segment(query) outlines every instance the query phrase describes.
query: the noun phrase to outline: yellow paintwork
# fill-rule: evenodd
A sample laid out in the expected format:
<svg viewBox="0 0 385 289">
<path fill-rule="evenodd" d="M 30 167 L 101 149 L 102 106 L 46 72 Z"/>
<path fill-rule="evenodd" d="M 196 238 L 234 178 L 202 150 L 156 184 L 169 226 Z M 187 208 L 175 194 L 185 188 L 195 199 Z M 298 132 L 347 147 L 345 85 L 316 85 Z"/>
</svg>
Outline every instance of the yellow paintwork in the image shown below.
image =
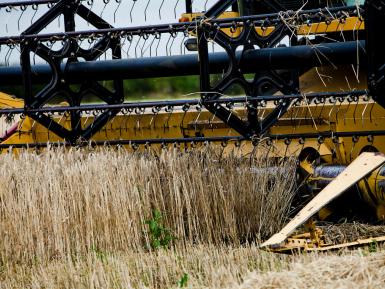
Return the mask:
<svg viewBox="0 0 385 289">
<path fill-rule="evenodd" d="M 163 111 L 156 115 L 149 110 L 144 113 L 127 115 L 119 114 L 98 133 L 92 139 L 100 141 L 115 139 L 126 139 L 177 138 L 199 136 L 238 136 L 236 132 L 226 126 L 208 111 L 203 110 L 199 112 L 192 107 L 187 114 L 180 110 L 169 113 Z M 270 131 L 271 134 L 308 133 L 333 131 L 338 132 L 364 131 L 371 130 L 384 130 L 385 110 L 381 106 L 372 101 L 366 102 L 361 97 L 360 102 L 336 104 L 327 103 L 317 105 L 313 103 L 308 105 L 303 104 L 297 107 L 292 107 L 278 122 Z M 337 159 L 332 162 L 347 164 L 358 155 L 364 146 L 369 145 L 366 137 L 360 137 L 357 143 L 353 143 L 351 138 L 340 138 L 338 143 L 334 143 L 329 139 L 325 139 L 324 143 L 320 145 L 316 139 L 307 139 L 303 145 L 294 140 L 288 147 L 283 141 L 274 141 L 272 146 L 269 150 L 269 154 L 279 156 L 294 154 L 298 155 L 303 148 L 310 147 L 316 148 L 325 159 L 331 161 L 330 157 L 334 151 Z M 337 68 L 326 68 L 308 71 L 301 79 L 301 91 L 308 93 L 319 91 L 339 91 L 351 89 L 360 89 L 367 88 L 363 73 L 359 75 L 359 81 L 357 81 L 352 68 L 349 66 Z M 5 143 L 10 144 L 61 141 L 56 135 L 34 121 L 27 117 L 19 123 L 20 128 L 19 132 L 8 139 Z M 372 145 L 381 151 L 385 153 L 385 137 L 379 136 L 374 138 Z M 69 116 L 64 115 L 55 119 L 69 128 L 70 120 Z M 263 117 L 273 110 L 269 103 L 266 108 L 260 110 L 259 116 Z M 84 116 L 82 121 L 84 126 L 92 123 L 94 116 Z M 245 112 L 242 106 L 234 109 L 234 112 L 245 119 Z M 241 147 L 243 152 L 252 152 L 252 146 L 246 142 Z"/>
<path fill-rule="evenodd" d="M 0 92 L 0 109 L 13 108 L 20 108 L 24 106 L 24 104 L 23 100 L 22 100 Z M 19 120 L 19 116 L 15 116 L 12 121 L 11 119 L 7 120 L 3 117 L 0 117 L 0 142 L 1 144 L 1 139 L 5 133 L 9 131 L 13 127 L 14 123 L 12 122 L 16 122 Z"/>
<path fill-rule="evenodd" d="M 365 30 L 365 26 L 364 21 L 357 17 L 348 17 L 342 22 L 339 20 L 333 20 L 328 23 L 325 22 L 315 23 L 308 25 L 301 25 L 297 30 L 297 34 L 299 35 L 320 34 L 336 32 Z"/>
<path fill-rule="evenodd" d="M 304 24 L 294 28 L 296 34 L 305 36 L 310 35 L 349 31 L 356 31 L 365 29 L 365 23 L 361 18 L 357 17 L 348 17 L 342 21 L 338 19 L 334 20 L 330 20 L 330 22 L 323 22 L 308 24 Z M 239 27 L 235 29 L 224 28 L 222 31 L 229 36 L 233 38 L 237 38 L 241 34 L 242 30 L 242 23 L 238 23 Z M 255 30 L 259 35 L 263 37 L 268 36 L 276 29 L 272 26 L 268 27 L 255 26 Z M 185 22 L 190 22 L 203 15 L 203 13 L 186 13 L 181 15 L 181 19 Z M 225 12 L 218 17 L 219 19 L 230 18 L 234 18 L 239 17 L 239 12 Z M 194 34 L 191 35 L 195 36 Z"/>
<path fill-rule="evenodd" d="M 3 108 L 20 108 L 24 106 L 24 104 L 23 100 L 13 97 L 4 93 L 0 92 L 0 109 Z"/>
</svg>

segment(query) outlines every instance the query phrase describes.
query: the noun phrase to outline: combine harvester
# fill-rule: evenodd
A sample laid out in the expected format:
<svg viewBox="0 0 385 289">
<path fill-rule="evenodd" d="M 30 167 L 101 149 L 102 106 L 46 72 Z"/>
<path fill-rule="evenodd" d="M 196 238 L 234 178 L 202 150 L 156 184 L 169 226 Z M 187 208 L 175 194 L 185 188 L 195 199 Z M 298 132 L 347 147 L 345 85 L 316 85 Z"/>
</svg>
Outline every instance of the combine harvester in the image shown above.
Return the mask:
<svg viewBox="0 0 385 289">
<path fill-rule="evenodd" d="M 359 209 L 367 204 L 370 209 L 363 214 L 385 219 L 385 157 L 380 153 L 385 151 L 385 54 L 381 45 L 384 35 L 385 0 L 356 1 L 330 0 L 222 0 L 210 1 L 174 0 L 174 20 L 167 24 L 162 17 L 164 1 L 148 0 L 32 0 L 0 3 L 0 19 L 15 19 L 13 26 L 7 22 L 0 44 L 5 63 L 0 69 L 0 86 L 22 85 L 22 92 L 18 99 L 0 93 L 0 147 L 1 151 L 59 146 L 117 145 L 132 149 L 179 147 L 184 150 L 218 142 L 227 151 L 238 151 L 244 155 L 264 155 L 269 158 L 283 159 L 288 156 L 298 156 L 299 174 L 306 184 L 306 192 L 315 197 L 283 230 L 263 245 L 279 252 L 295 248 L 323 250 L 337 247 L 324 245 L 317 229 L 298 237 L 287 239 L 290 233 L 318 212 L 321 219 L 330 218 L 344 207 Z M 198 74 L 200 81 L 199 99 L 125 102 L 123 83 L 125 79 L 157 78 Z M 159 16 L 149 15 L 148 5 L 158 5 Z M 116 27 L 116 17 L 123 18 L 127 26 Z M 90 96 L 100 99 L 96 105 L 86 101 Z M 372 238 L 347 245 L 369 244 Z M 241 96 L 230 96 L 235 88 L 242 91 Z M 202 2 L 201 10 L 192 9 L 198 2 Z M 113 22 L 104 19 L 106 14 L 113 15 Z M 20 65 L 10 64 L 16 56 Z M 137 16 L 146 24 L 141 25 L 135 20 Z M 181 15 L 176 11 L 182 7 Z"/>
</svg>

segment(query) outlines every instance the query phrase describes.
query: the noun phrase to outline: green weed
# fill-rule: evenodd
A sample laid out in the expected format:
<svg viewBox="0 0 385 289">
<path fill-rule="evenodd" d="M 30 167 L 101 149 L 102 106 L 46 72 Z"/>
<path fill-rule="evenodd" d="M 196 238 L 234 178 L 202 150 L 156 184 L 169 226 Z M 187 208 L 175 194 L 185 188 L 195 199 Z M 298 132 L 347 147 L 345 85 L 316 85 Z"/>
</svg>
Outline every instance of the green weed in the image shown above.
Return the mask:
<svg viewBox="0 0 385 289">
<path fill-rule="evenodd" d="M 148 231 L 150 238 L 150 245 L 153 250 L 155 250 L 161 248 L 165 249 L 169 248 L 172 242 L 176 239 L 173 235 L 170 229 L 165 227 L 163 224 L 163 219 L 162 215 L 159 210 L 154 210 L 152 213 L 152 218 L 148 220 L 144 221 L 148 226 L 149 231 Z"/>
</svg>

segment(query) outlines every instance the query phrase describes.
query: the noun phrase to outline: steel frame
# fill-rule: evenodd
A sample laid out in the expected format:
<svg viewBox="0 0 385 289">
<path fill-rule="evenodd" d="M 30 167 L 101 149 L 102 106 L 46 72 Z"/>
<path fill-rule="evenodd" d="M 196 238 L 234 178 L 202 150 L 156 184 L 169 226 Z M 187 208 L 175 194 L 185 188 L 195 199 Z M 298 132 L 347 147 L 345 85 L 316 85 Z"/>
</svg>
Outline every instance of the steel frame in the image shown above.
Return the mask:
<svg viewBox="0 0 385 289">
<path fill-rule="evenodd" d="M 248 21 L 242 27 L 242 31 L 238 37 L 234 38 L 228 35 L 210 23 L 202 22 L 202 25 L 197 29 L 200 65 L 200 89 L 203 93 L 201 95 L 202 99 L 219 99 L 233 84 L 239 84 L 244 90 L 246 96 L 261 95 L 262 87 L 268 85 L 285 94 L 299 93 L 299 71 L 295 69 L 290 70 L 290 75 L 289 79 L 284 79 L 277 71 L 271 70 L 267 70 L 261 74 L 255 74 L 253 82 L 247 81 L 241 68 L 240 67 L 243 60 L 243 54 L 249 50 L 255 50 L 254 46 L 258 46 L 262 49 L 275 47 L 280 41 L 286 37 L 290 37 L 292 33 L 285 23 L 278 24 L 271 33 L 265 36 L 259 35 L 254 28 Z M 205 107 L 220 119 L 243 136 L 248 138 L 265 133 L 270 127 L 276 123 L 277 119 L 285 113 L 290 106 L 291 102 L 282 98 L 281 103 L 275 108 L 273 112 L 262 121 L 258 120 L 257 107 L 252 101 L 247 108 L 248 112 L 248 121 L 245 122 L 235 115 L 227 108 L 221 105 L 216 105 L 206 104 Z M 212 41 L 221 46 L 227 53 L 229 60 L 229 66 L 223 77 L 216 84 L 212 84 L 210 80 L 210 72 L 208 46 L 208 41 Z M 208 18 L 215 17 L 221 14 L 232 5 L 235 1 L 230 0 L 220 2 L 207 12 L 204 17 Z M 241 59 L 237 58 L 236 53 L 238 48 L 242 48 L 242 54 Z M 290 41 L 292 46 L 297 43 L 294 36 Z"/>
<path fill-rule="evenodd" d="M 56 96 L 60 95 L 68 102 L 70 106 L 80 106 L 83 97 L 87 94 L 91 93 L 99 98 L 108 104 L 115 104 L 124 102 L 123 89 L 123 83 L 122 79 L 115 79 L 113 82 L 113 91 L 109 90 L 95 81 L 89 80 L 81 84 L 79 91 L 75 91 L 70 88 L 71 83 L 68 80 L 64 72 L 62 65 L 64 61 L 70 63 L 77 62 L 80 56 L 87 61 L 91 61 L 96 59 L 109 49 L 111 49 L 113 58 L 117 59 L 121 58 L 120 38 L 116 37 L 112 38 L 104 36 L 88 50 L 82 49 L 74 39 L 67 39 L 63 41 L 63 47 L 58 51 L 54 51 L 38 41 L 26 41 L 21 44 L 21 65 L 23 77 L 25 109 L 25 114 L 37 121 L 60 137 L 74 144 L 80 140 L 88 140 L 110 120 L 118 112 L 115 110 L 111 110 L 104 112 L 96 118 L 94 123 L 86 128 L 81 128 L 81 113 L 78 111 L 71 111 L 71 128 L 68 129 L 59 124 L 49 116 L 42 112 L 34 113 L 30 113 L 31 108 L 37 110 L 43 106 Z M 79 16 L 98 29 L 109 29 L 113 27 L 83 5 L 77 0 L 62 0 L 57 3 L 26 30 L 21 35 L 26 35 L 37 34 L 60 15 L 63 15 L 64 19 L 65 32 L 71 32 L 75 31 L 75 15 Z M 32 85 L 31 54 L 36 54 L 49 63 L 53 76 L 49 83 L 40 92 L 35 95 L 32 92 Z"/>
</svg>

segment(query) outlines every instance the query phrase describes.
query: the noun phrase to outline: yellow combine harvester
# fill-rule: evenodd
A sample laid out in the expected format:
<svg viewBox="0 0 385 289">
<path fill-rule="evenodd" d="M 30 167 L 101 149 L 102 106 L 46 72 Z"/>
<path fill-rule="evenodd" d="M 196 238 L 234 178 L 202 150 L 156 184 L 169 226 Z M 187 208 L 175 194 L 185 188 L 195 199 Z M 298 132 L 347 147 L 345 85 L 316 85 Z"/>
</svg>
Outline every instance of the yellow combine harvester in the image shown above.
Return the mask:
<svg viewBox="0 0 385 289">
<path fill-rule="evenodd" d="M 24 90 L 23 101 L 0 93 L 0 115 L 3 115 L 0 134 L 2 152 L 23 148 L 46 147 L 48 143 L 61 146 L 86 145 L 121 145 L 133 150 L 174 146 L 184 148 L 202 146 L 212 142 L 222 145 L 225 153 L 234 152 L 252 157 L 262 156 L 280 159 L 294 155 L 299 159 L 299 177 L 306 182 L 306 194 L 320 198 L 319 217 L 324 220 L 342 211 L 339 204 L 349 207 L 355 198 L 369 206 L 372 214 L 381 220 L 385 219 L 385 170 L 383 158 L 375 152 L 385 152 L 385 57 L 380 45 L 383 34 L 381 26 L 385 8 L 383 1 L 356 1 L 352 7 L 350 1 L 279 1 L 217 1 L 205 12 L 193 13 L 191 1 L 185 0 L 186 10 L 177 23 L 115 28 L 104 20 L 82 1 L 48 1 L 51 5 L 44 15 L 19 35 L 0 38 L 0 45 L 20 46 L 20 68 L 4 67 L 0 69 L 0 83 L 8 85 L 17 84 L 22 81 Z M 181 75 L 200 75 L 200 99 L 136 102 L 124 103 L 123 79 L 175 76 Z M 180 34 L 189 53 L 175 55 L 172 49 L 167 50 L 167 55 L 124 59 L 122 49 L 136 37 L 141 41 L 160 41 L 165 33 L 169 39 L 178 39 Z M 60 15 L 64 15 L 65 23 L 64 32 L 42 33 L 43 29 Z M 328 188 L 343 171 L 353 176 L 358 170 L 360 175 L 340 181 L 334 189 L 337 195 L 324 197 Z M 301 224 L 316 212 L 308 212 L 304 218 L 281 235 L 265 245 L 280 244 L 297 225 Z M 284 248 L 320 246 L 319 242 L 308 242 L 304 239 L 292 239 Z M 96 28 L 92 30 L 77 30 L 75 15 L 82 18 Z M 90 94 L 99 98 L 104 104 L 83 104 L 83 98 Z M 240 96 L 228 96 L 227 92 L 237 85 L 245 92 Z M 36 55 L 44 60 L 47 64 L 32 65 L 31 55 Z M 335 204 L 329 202 L 350 188 L 348 200 L 342 196 Z M 81 45 L 86 38 L 91 46 L 87 50 Z M 18 3 L 5 3 L 1 7 L 17 7 Z M 59 51 L 52 48 L 56 42 L 62 43 Z M 99 60 L 102 55 L 110 56 L 111 60 Z M 107 86 L 102 85 L 101 80 L 113 81 Z M 32 5 L 43 5 L 38 1 L 30 1 Z M 216 47 L 212 53 L 209 49 L 209 43 Z M 59 101 L 62 105 L 54 105 L 52 100 Z M 313 230 L 311 239 L 318 238 Z"/>
</svg>

